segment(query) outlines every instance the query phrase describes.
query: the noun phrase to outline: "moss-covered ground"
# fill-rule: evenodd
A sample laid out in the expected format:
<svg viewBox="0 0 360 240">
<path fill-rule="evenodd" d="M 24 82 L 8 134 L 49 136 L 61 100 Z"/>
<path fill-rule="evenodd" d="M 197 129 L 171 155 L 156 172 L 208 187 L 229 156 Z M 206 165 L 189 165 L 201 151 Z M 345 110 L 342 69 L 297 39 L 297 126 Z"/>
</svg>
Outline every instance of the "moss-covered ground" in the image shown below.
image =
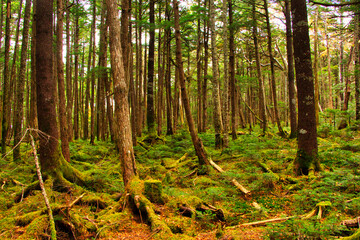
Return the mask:
<svg viewBox="0 0 360 240">
<path fill-rule="evenodd" d="M 148 199 L 157 199 L 152 206 L 159 219 L 169 227 L 172 233 L 170 236 L 149 226 L 143 213 L 130 210 L 122 180 L 120 162 L 113 143 L 109 142 L 96 142 L 92 145 L 82 140 L 72 142 L 70 146 L 72 166 L 93 179 L 87 190 L 77 187 L 67 192 L 51 191 L 51 183 L 47 183 L 47 188 L 57 227 L 58 239 L 330 239 L 353 234 L 354 230 L 341 225 L 341 220 L 352 219 L 360 216 L 360 154 L 359 133 L 348 129 L 337 131 L 319 129 L 319 156 L 323 170 L 313 176 L 294 177 L 292 163 L 296 154 L 296 139 L 283 139 L 270 131 L 266 136 L 260 136 L 262 131 L 255 129 L 251 133 L 247 130 L 239 131 L 238 140 L 231 141 L 228 149 L 214 150 L 214 133 L 205 133 L 200 135 L 210 158 L 226 172 L 220 173 L 211 168 L 209 175 L 197 175 L 197 161 L 190 137 L 186 130 L 180 130 L 173 136 L 162 136 L 152 146 L 140 138 L 135 150 L 139 178 L 151 184 L 143 190 Z M 0 239 L 49 239 L 49 225 L 43 198 L 39 190 L 32 190 L 28 196 L 23 195 L 19 202 L 14 201 L 15 197 L 36 180 L 34 163 L 30 144 L 21 144 L 22 162 L 13 162 L 11 156 L 0 160 Z M 275 218 L 307 214 L 319 204 L 325 202 L 321 216 L 317 213 L 309 218 L 295 218 L 285 221 L 245 227 L 240 224 Z M 245 197 L 230 181 L 234 178 L 252 193 Z M 201 209 L 206 204 L 222 210 L 226 220 L 221 220 L 213 211 Z M 149 193 L 151 187 L 156 187 L 157 195 Z M 193 209 L 193 214 L 185 213 L 186 208 Z M 84 194 L 75 204 L 70 204 Z M 263 163 L 272 171 L 265 170 Z"/>
</svg>

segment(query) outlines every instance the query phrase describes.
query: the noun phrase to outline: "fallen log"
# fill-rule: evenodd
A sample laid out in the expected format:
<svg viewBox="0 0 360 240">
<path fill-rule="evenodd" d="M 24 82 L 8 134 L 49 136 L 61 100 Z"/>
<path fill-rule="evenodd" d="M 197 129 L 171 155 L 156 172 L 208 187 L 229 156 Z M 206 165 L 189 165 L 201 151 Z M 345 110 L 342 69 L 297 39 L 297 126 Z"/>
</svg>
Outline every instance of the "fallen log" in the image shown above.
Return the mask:
<svg viewBox="0 0 360 240">
<path fill-rule="evenodd" d="M 349 228 L 356 228 L 354 227 L 360 228 L 360 217 L 358 217 L 354 219 L 350 219 L 342 221 L 340 224 L 345 226 Z"/>
<path fill-rule="evenodd" d="M 251 192 L 242 185 L 234 178 L 234 179 L 231 180 L 231 181 L 235 187 L 239 189 L 240 191 L 246 195 L 249 195 L 250 193 Z M 214 167 L 214 169 L 221 173 L 225 173 L 225 171 L 223 169 L 210 159 L 209 162 L 212 167 Z"/>
</svg>

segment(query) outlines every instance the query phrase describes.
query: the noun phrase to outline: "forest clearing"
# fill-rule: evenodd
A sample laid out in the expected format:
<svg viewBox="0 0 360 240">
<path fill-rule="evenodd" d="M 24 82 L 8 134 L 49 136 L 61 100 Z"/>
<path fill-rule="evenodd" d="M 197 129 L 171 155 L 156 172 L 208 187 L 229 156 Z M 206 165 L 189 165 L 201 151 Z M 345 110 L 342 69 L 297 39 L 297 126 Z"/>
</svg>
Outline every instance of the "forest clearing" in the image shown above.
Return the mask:
<svg viewBox="0 0 360 240">
<path fill-rule="evenodd" d="M 360 160 L 360 12 L 359 1 L 253 0 L 244 1 L 232 0 L 25 0 L 0 0 L 1 137 L 0 178 L 0 239 L 195 239 L 360 239 Z"/>
</svg>

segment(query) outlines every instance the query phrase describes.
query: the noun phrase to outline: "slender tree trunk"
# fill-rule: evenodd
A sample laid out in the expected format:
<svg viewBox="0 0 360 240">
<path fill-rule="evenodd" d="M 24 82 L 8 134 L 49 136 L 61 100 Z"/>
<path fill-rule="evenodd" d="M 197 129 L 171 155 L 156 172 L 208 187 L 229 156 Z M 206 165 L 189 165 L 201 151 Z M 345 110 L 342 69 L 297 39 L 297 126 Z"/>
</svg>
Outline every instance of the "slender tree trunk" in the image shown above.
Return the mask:
<svg viewBox="0 0 360 240">
<path fill-rule="evenodd" d="M 306 0 L 291 0 L 291 6 L 294 41 L 294 52 L 296 76 L 298 95 L 298 152 L 294 164 L 295 172 L 300 175 L 304 174 L 306 175 L 313 170 L 317 171 L 320 170 L 320 165 L 317 157 L 318 149 L 315 110 L 314 87 L 314 79 L 312 69 L 310 45 L 306 3 Z"/>
<path fill-rule="evenodd" d="M 136 134 L 139 138 L 142 134 L 143 116 L 143 111 L 144 111 L 142 103 L 143 93 L 143 88 L 142 81 L 143 77 L 142 58 L 142 27 L 140 26 L 136 29 L 138 30 L 137 43 L 137 59 L 136 63 L 137 73 L 136 78 L 137 76 L 137 83 L 138 89 L 137 98 L 138 102 L 137 107 L 138 105 L 137 122 L 137 134 Z M 138 0 L 138 8 L 137 21 L 141 22 L 142 18 L 142 0 Z"/>
<path fill-rule="evenodd" d="M 355 49 L 355 66 L 354 70 L 355 70 L 354 74 L 355 78 L 355 116 L 357 121 L 359 121 L 360 119 L 360 11 L 356 12 L 358 13 L 355 17 L 355 36 L 357 40 L 356 42 Z"/>
<path fill-rule="evenodd" d="M 202 128 L 203 132 L 206 132 L 207 122 L 207 87 L 208 75 L 208 71 L 209 47 L 208 42 L 209 38 L 209 34 L 208 21 L 204 20 L 204 68 L 204 77 L 202 87 L 202 115 L 203 113 L 202 120 Z M 204 1 L 207 2 L 207 0 Z"/>
<path fill-rule="evenodd" d="M 325 31 L 327 55 L 327 68 L 328 74 L 327 72 L 328 77 L 329 95 L 328 102 L 329 100 L 329 108 L 332 109 L 334 108 L 333 101 L 332 81 L 331 66 L 330 46 L 330 41 L 328 29 L 327 19 L 326 17 L 325 24 Z"/>
<path fill-rule="evenodd" d="M 149 15 L 150 20 L 149 41 L 148 65 L 147 86 L 147 122 L 148 134 L 150 135 L 154 135 L 155 133 L 155 123 L 154 100 L 154 75 L 155 53 L 155 5 L 154 0 L 150 0 L 150 17 Z"/>
<path fill-rule="evenodd" d="M 272 41 L 271 30 L 269 13 L 267 0 L 264 0 L 264 4 L 266 20 L 268 37 L 268 49 L 270 61 L 271 77 L 270 75 L 271 81 L 272 95 L 273 99 L 274 109 L 274 115 L 276 123 L 277 123 L 278 129 L 280 136 L 285 137 L 285 133 L 282 128 L 281 125 L 278 107 L 277 98 L 277 92 L 275 74 L 275 66 L 272 48 Z"/>
<path fill-rule="evenodd" d="M 105 140 L 105 131 L 106 125 L 105 121 L 106 117 L 105 106 L 105 83 L 107 80 L 107 69 L 106 71 L 107 63 L 107 43 L 108 33 L 107 26 L 105 18 L 106 18 L 106 14 L 107 8 L 106 10 L 105 2 L 103 2 L 103 6 L 101 20 L 99 50 L 99 70 L 97 96 L 97 135 L 98 140 Z"/>
<path fill-rule="evenodd" d="M 257 29 L 256 8 L 255 0 L 251 3 L 253 4 L 252 10 L 253 18 L 253 35 L 255 51 L 256 65 L 257 74 L 259 89 L 258 91 L 259 95 L 259 107 L 260 117 L 262 121 L 261 126 L 262 124 L 263 134 L 267 133 L 266 132 L 267 126 L 266 111 L 265 107 L 266 107 L 265 101 L 264 86 L 262 74 L 261 69 L 260 56 L 259 49 L 258 36 Z"/>
<path fill-rule="evenodd" d="M 4 9 L 3 11 L 4 0 L 1 0 L 0 10 L 1 14 L 0 15 L 0 50 L 2 46 L 2 38 L 3 34 L 2 36 L 3 30 L 3 19 L 4 13 L 3 15 Z"/>
<path fill-rule="evenodd" d="M 68 129 L 66 117 L 65 100 L 65 88 L 64 77 L 63 50 L 63 26 L 64 8 L 62 0 L 57 0 L 57 21 L 56 36 L 57 34 L 56 43 L 56 51 L 57 73 L 58 90 L 59 104 L 58 110 L 59 112 L 60 134 L 62 153 L 64 157 L 67 161 L 70 161 L 70 156 L 68 138 Z"/>
<path fill-rule="evenodd" d="M 172 105 L 171 84 L 171 61 L 170 63 L 171 55 L 171 34 L 170 27 L 166 27 L 165 29 L 165 33 L 166 51 L 165 49 L 166 55 L 163 57 L 166 58 L 165 82 L 166 94 L 166 109 L 167 129 L 166 134 L 169 135 L 173 135 L 172 114 Z M 166 8 L 165 13 L 167 21 L 170 21 L 170 8 L 168 0 L 166 0 Z"/>
<path fill-rule="evenodd" d="M 179 11 L 178 4 L 177 0 L 173 0 L 174 18 L 175 28 L 176 50 L 176 59 L 177 67 L 179 71 L 179 79 L 181 87 L 181 91 L 182 99 L 185 109 L 187 121 L 190 133 L 192 140 L 199 162 L 199 166 L 209 165 L 209 161 L 208 161 L 204 147 L 200 138 L 199 138 L 195 128 L 194 122 L 191 114 L 190 107 L 189 99 L 187 93 L 182 59 L 181 40 L 180 32 L 179 17 Z"/>
<path fill-rule="evenodd" d="M 67 101 L 66 110 L 68 129 L 68 135 L 69 141 L 72 141 L 73 137 L 73 133 L 72 114 L 73 101 L 72 86 L 72 81 L 71 60 L 71 47 L 70 34 L 71 36 L 70 29 L 70 18 L 71 20 L 70 12 L 68 7 L 66 7 L 66 60 L 66 97 Z M 66 0 L 66 6 L 68 6 L 70 0 Z"/>
<path fill-rule="evenodd" d="M 293 43 L 291 27 L 291 21 L 290 4 L 290 0 L 285 0 L 285 7 L 286 29 L 286 36 L 287 46 L 286 44 L 287 51 L 288 71 L 287 75 L 288 79 L 288 90 L 289 102 L 290 124 L 290 130 L 291 128 L 290 138 L 295 138 L 297 135 L 297 126 L 296 99 L 295 93 L 294 76 L 294 62 L 293 47 Z"/>
<path fill-rule="evenodd" d="M 131 180 L 136 174 L 136 166 L 131 133 L 130 114 L 128 99 L 128 84 L 125 80 L 125 69 L 123 61 L 122 50 L 120 42 L 120 23 L 118 19 L 116 0 L 106 0 L 108 12 L 108 21 L 110 29 L 109 33 L 110 41 L 110 52 L 113 78 L 114 82 L 115 110 L 115 114 L 116 132 L 119 139 L 116 140 L 117 147 L 119 151 L 122 165 L 122 170 L 124 185 L 127 186 Z M 123 0 L 124 2 L 129 0 Z"/>
<path fill-rule="evenodd" d="M 214 110 L 213 115 L 215 134 L 215 148 L 218 149 L 222 147 L 223 129 L 222 118 L 221 114 L 220 93 L 219 74 L 218 63 L 218 59 L 216 46 L 216 42 L 215 19 L 215 10 L 214 1 L 210 0 L 210 20 L 211 38 L 212 60 L 212 65 L 213 75 L 212 79 L 213 85 L 213 98 Z"/>
<path fill-rule="evenodd" d="M 223 87 L 224 85 L 223 96 L 223 106 L 222 110 L 223 122 L 224 131 L 223 140 L 223 147 L 226 148 L 228 147 L 229 143 L 228 133 L 229 129 L 229 122 L 228 124 L 229 118 L 229 88 L 228 67 L 228 59 L 229 55 L 228 40 L 227 35 L 228 37 L 228 24 L 227 15 L 228 3 L 227 5 L 228 0 L 223 0 L 222 11 L 222 20 L 224 25 L 223 30 L 223 34 L 224 38 L 223 39 L 224 43 L 223 43 L 224 65 L 224 80 Z"/>
<path fill-rule="evenodd" d="M 232 0 L 228 0 L 229 10 L 229 26 L 230 24 L 229 33 L 229 85 L 230 91 L 231 113 L 231 126 L 232 138 L 233 140 L 237 139 L 236 126 L 236 122 L 235 118 L 236 116 L 236 112 L 235 85 L 235 49 L 234 38 L 233 17 L 233 5 Z"/>
<path fill-rule="evenodd" d="M 198 131 L 200 132 L 204 132 L 204 129 L 202 129 L 202 93 L 201 89 L 202 81 L 202 69 L 201 52 L 202 48 L 201 35 L 202 37 L 201 28 L 201 21 L 200 16 L 197 21 L 197 43 L 196 56 L 197 76 L 197 92 L 198 90 L 197 97 L 197 121 Z M 202 1 L 198 0 L 198 1 L 198 5 L 200 6 Z"/>
<path fill-rule="evenodd" d="M 160 30 L 159 29 L 158 38 L 158 84 L 157 105 L 157 134 L 160 136 L 162 133 L 163 111 L 164 101 L 163 93 L 164 85 L 164 70 L 165 62 L 164 57 L 163 50 L 165 50 L 165 43 L 163 43 L 162 35 L 162 31 Z M 159 11 L 158 20 L 161 25 L 161 21 L 162 11 L 161 4 L 159 4 L 158 7 Z"/>
<path fill-rule="evenodd" d="M 74 132 L 74 138 L 76 141 L 79 137 L 79 96 L 78 92 L 79 72 L 79 36 L 80 32 L 79 25 L 79 13 L 75 13 L 75 23 L 74 46 L 75 57 L 74 62 L 74 83 L 73 87 L 74 99 L 74 111 L 73 115 L 74 119 L 74 126 L 73 124 Z M 76 7 L 77 9 L 79 4 L 78 0 L 77 0 Z"/>
<path fill-rule="evenodd" d="M 318 127 L 319 123 L 319 84 L 318 67 L 319 63 L 318 62 L 318 16 L 319 12 L 318 8 L 316 8 L 315 13 L 314 32 L 314 83 L 315 111 L 316 124 Z"/>
<path fill-rule="evenodd" d="M 4 58 L 3 81 L 3 90 L 2 123 L 2 137 L 1 142 L 2 152 L 3 156 L 6 152 L 6 141 L 9 124 L 7 116 L 10 114 L 10 101 L 9 103 L 10 90 L 9 85 L 10 87 L 10 74 L 9 70 L 10 50 L 10 32 L 11 10 L 11 0 L 7 0 L 6 11 L 5 37 L 5 51 Z"/>
<path fill-rule="evenodd" d="M 36 84 L 36 59 L 35 55 L 36 39 L 36 20 L 35 16 L 33 17 L 32 26 L 31 49 L 31 80 L 30 105 L 29 126 L 30 128 L 37 129 L 38 127 L 37 117 L 37 113 Z M 36 6 L 34 1 L 33 7 L 33 11 L 35 14 L 36 10 Z M 33 137 L 37 137 L 35 133 Z"/>
<path fill-rule="evenodd" d="M 21 56 L 19 76 L 17 83 L 16 91 L 16 105 L 14 119 L 14 143 L 13 158 L 15 161 L 21 159 L 20 150 L 20 146 L 16 147 L 19 142 L 20 144 L 21 137 L 21 133 L 22 123 L 24 112 L 23 108 L 24 100 L 24 92 L 26 73 L 26 66 L 27 54 L 29 35 L 30 16 L 31 8 L 31 0 L 26 0 L 23 29 L 22 38 Z"/>
</svg>

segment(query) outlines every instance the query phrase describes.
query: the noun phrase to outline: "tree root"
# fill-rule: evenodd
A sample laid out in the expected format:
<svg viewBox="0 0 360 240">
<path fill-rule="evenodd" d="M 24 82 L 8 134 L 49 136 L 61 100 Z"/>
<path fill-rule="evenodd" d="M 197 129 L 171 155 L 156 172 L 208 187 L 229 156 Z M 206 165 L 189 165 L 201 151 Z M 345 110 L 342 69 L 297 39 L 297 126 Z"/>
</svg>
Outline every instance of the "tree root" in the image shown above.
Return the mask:
<svg viewBox="0 0 360 240">
<path fill-rule="evenodd" d="M 148 223 L 153 231 L 159 231 L 160 235 L 165 236 L 170 236 L 173 234 L 167 224 L 162 221 L 159 216 L 155 213 L 154 208 L 151 202 L 143 195 L 144 189 L 143 182 L 138 179 L 139 178 L 134 178 L 130 183 L 127 190 L 129 199 L 128 200 L 130 206 L 134 213 L 139 215 L 141 220 Z"/>
</svg>

